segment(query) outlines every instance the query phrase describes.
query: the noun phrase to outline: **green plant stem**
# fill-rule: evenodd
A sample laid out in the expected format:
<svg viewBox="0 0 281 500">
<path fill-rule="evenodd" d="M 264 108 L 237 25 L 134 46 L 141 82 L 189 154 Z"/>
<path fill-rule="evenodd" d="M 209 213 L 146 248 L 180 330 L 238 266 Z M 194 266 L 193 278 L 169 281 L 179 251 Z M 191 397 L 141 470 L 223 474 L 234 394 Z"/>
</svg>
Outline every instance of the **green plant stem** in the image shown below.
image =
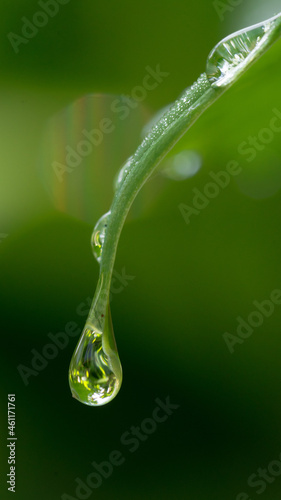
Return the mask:
<svg viewBox="0 0 281 500">
<path fill-rule="evenodd" d="M 109 296 L 110 286 L 118 243 L 121 231 L 130 208 L 138 192 L 166 154 L 207 108 L 223 93 L 225 89 L 213 89 L 205 73 L 203 73 L 193 85 L 184 92 L 182 96 L 178 99 L 153 128 L 135 152 L 130 165 L 130 170 L 115 194 L 111 208 L 111 215 L 109 220 L 103 245 L 102 254 L 100 264 L 100 272 L 103 282 L 102 284 L 103 292 Z"/>
<path fill-rule="evenodd" d="M 194 84 L 183 93 L 152 129 L 136 151 L 130 162 L 127 174 L 121 182 L 115 194 L 111 208 L 111 214 L 109 218 L 103 244 L 100 263 L 100 278 L 89 316 L 89 321 L 94 323 L 97 318 L 96 306 L 99 302 L 99 319 L 105 315 L 109 300 L 111 280 L 120 234 L 129 210 L 139 190 L 157 167 L 161 160 L 204 111 L 228 89 L 254 61 L 260 58 L 264 53 L 281 35 L 281 16 L 280 14 L 269 20 L 231 35 L 217 44 L 209 55 L 207 62 L 207 74 L 203 73 Z M 237 61 L 237 54 L 240 50 L 241 54 Z M 105 312 L 100 315 L 102 308 Z M 250 49 L 253 42 L 254 49 Z M 103 297 L 100 301 L 101 291 Z M 227 74 L 223 74 L 227 68 Z"/>
</svg>

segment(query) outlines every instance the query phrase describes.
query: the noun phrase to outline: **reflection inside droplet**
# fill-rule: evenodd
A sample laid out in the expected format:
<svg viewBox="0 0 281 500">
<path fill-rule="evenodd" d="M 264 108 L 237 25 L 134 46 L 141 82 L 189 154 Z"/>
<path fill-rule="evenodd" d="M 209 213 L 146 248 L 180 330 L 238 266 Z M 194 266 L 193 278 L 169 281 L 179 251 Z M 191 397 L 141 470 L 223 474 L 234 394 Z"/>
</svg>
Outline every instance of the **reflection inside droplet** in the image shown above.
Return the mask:
<svg viewBox="0 0 281 500">
<path fill-rule="evenodd" d="M 111 212 L 109 211 L 100 218 L 96 224 L 93 231 L 91 239 L 91 244 L 93 253 L 97 261 L 100 262 L 101 258 L 103 245 L 106 231 Z"/>
<path fill-rule="evenodd" d="M 122 380 L 122 370 L 116 347 L 111 321 L 110 322 L 110 330 L 102 332 L 94 329 L 90 326 L 86 325 L 80 340 L 73 355 L 70 365 L 69 374 L 69 382 L 72 394 L 77 400 L 85 404 L 93 406 L 106 404 L 114 398 L 120 389 Z M 108 328 L 108 322 L 105 322 L 105 328 Z"/>
<path fill-rule="evenodd" d="M 263 48 L 268 48 L 279 35 L 272 37 L 272 33 L 281 31 L 281 14 L 263 22 L 237 32 L 227 37 L 217 44 L 208 56 L 206 67 L 206 74 L 213 87 L 221 87 L 227 85 L 235 80 L 239 74 L 243 72 L 246 67 L 254 60 L 258 52 Z"/>
</svg>

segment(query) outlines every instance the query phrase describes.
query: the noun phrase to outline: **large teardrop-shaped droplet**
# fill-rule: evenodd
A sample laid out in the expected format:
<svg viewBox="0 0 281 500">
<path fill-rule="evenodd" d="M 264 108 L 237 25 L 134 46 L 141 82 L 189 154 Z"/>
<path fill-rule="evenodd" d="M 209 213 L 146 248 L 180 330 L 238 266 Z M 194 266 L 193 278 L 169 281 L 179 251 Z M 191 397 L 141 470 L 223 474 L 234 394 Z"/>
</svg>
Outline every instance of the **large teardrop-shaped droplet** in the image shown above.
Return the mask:
<svg viewBox="0 0 281 500">
<path fill-rule="evenodd" d="M 281 28 L 281 14 L 263 22 L 237 32 L 229 36 L 216 45 L 209 55 L 207 60 L 206 71 L 207 76 L 213 87 L 222 87 L 231 83 L 244 71 L 246 67 L 252 63 L 258 54 L 269 48 L 276 39 L 280 36 Z"/>
<path fill-rule="evenodd" d="M 86 324 L 85 328 L 73 355 L 70 365 L 69 374 L 69 383 L 72 394 L 78 401 L 91 406 L 100 406 L 106 404 L 114 398 L 120 389 L 122 381 L 122 369 L 115 342 L 110 313 L 109 309 L 104 324 L 104 332 L 99 331 L 89 324 Z"/>
<path fill-rule="evenodd" d="M 100 262 L 101 258 L 102 250 L 105 237 L 105 234 L 109 219 L 111 212 L 109 211 L 100 218 L 96 224 L 93 231 L 91 239 L 91 244 L 93 253 L 97 261 Z"/>
</svg>

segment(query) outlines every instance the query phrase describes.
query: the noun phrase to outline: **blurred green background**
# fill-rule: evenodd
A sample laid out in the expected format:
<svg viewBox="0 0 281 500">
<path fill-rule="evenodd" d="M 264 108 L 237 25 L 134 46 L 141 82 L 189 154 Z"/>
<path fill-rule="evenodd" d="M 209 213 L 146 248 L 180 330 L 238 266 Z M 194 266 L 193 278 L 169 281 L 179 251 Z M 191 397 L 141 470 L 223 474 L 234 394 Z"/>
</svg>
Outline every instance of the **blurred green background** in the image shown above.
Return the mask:
<svg viewBox="0 0 281 500">
<path fill-rule="evenodd" d="M 278 13 L 278 1 L 246 0 L 238 5 L 221 11 L 216 2 L 201 0 L 196 2 L 148 0 L 140 2 L 99 2 L 70 0 L 15 53 L 7 36 L 11 32 L 21 36 L 22 16 L 30 20 L 42 8 L 33 0 L 10 2 L 2 0 L 0 7 L 1 112 L 0 119 L 1 180 L 0 185 L 2 372 L 1 397 L 1 499 L 11 498 L 6 486 L 7 462 L 7 393 L 16 393 L 16 497 L 20 500 L 51 500 L 75 495 L 75 477 L 84 481 L 93 470 L 91 463 L 107 460 L 111 450 L 120 450 L 126 459 L 88 498 L 147 499 L 238 500 L 258 498 L 257 489 L 247 485 L 249 476 L 281 456 L 280 403 L 281 307 L 276 305 L 274 313 L 230 354 L 222 336 L 226 331 L 235 335 L 238 315 L 246 319 L 254 309 L 253 302 L 268 299 L 273 290 L 281 288 L 281 240 L 280 219 L 281 197 L 281 141 L 278 133 L 251 164 L 237 150 L 239 144 L 269 126 L 274 107 L 281 111 L 281 41 L 277 44 L 213 105 L 174 149 L 192 149 L 202 156 L 202 167 L 194 177 L 178 182 L 154 178 L 151 192 L 145 189 L 138 212 L 126 223 L 120 240 L 115 269 L 120 273 L 123 268 L 134 278 L 112 301 L 112 318 L 124 374 L 123 386 L 116 400 L 101 408 L 88 408 L 71 398 L 67 380 L 69 362 L 78 339 L 73 337 L 37 376 L 30 376 L 26 387 L 17 369 L 19 363 L 31 368 L 32 348 L 40 353 L 49 341 L 48 334 L 62 332 L 69 321 L 74 321 L 82 330 L 85 318 L 78 306 L 93 296 L 99 267 L 93 258 L 89 243 L 93 225 L 103 211 L 99 203 L 94 206 L 91 224 L 55 207 L 42 182 L 42 164 L 49 146 L 44 133 L 51 118 L 81 97 L 93 93 L 130 95 L 134 87 L 141 84 L 148 66 L 170 73 L 140 104 L 149 116 L 171 102 L 204 71 L 207 54 L 220 39 L 232 32 Z M 237 160 L 244 171 L 187 225 L 178 208 L 179 203 L 192 204 L 192 188 L 203 190 L 211 171 L 220 172 L 230 160 Z M 169 398 L 180 407 L 132 453 L 120 441 L 122 434 L 152 416 L 156 398 Z M 113 193 L 112 184 L 117 171 L 116 165 L 99 177 L 98 189 L 101 200 L 109 204 Z M 263 500 L 276 500 L 280 497 L 281 477 L 277 474 L 262 494 Z M 133 154 L 134 147 L 126 134 L 107 151 L 110 161 L 123 140 L 127 147 L 126 154 Z M 71 191 L 72 200 L 83 201 L 84 190 Z M 64 147 L 64 129 L 55 136 L 58 144 Z M 74 117 L 68 119 L 72 127 L 76 126 Z M 101 169 L 95 159 L 92 169 Z"/>
</svg>

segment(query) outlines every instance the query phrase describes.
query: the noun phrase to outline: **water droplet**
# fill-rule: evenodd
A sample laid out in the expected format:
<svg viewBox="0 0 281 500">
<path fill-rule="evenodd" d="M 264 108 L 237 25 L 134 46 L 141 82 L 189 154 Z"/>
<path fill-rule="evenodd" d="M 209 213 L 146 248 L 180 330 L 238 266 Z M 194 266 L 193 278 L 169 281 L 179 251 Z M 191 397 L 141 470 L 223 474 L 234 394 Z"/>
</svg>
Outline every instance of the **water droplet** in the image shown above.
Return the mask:
<svg viewBox="0 0 281 500">
<path fill-rule="evenodd" d="M 281 28 L 281 14 L 280 14 L 268 20 L 237 32 L 229 36 L 216 45 L 209 55 L 207 60 L 206 71 L 207 76 L 213 87 L 223 87 L 233 82 L 254 60 L 261 52 L 265 50 L 279 37 Z"/>
<path fill-rule="evenodd" d="M 97 261 L 100 262 L 105 235 L 109 219 L 111 212 L 109 211 L 100 218 L 96 224 L 93 231 L 91 239 L 91 244 L 93 253 Z"/>
<path fill-rule="evenodd" d="M 152 129 L 157 123 L 164 115 L 170 108 L 172 104 L 168 104 L 157 111 L 149 121 L 143 128 L 141 134 L 142 139 L 143 139 L 149 134 Z"/>
<path fill-rule="evenodd" d="M 275 195 L 281 189 L 281 180 L 280 157 L 275 150 L 269 147 L 265 150 L 260 152 L 256 159 L 251 164 L 245 159 L 240 158 L 240 165 L 242 169 L 241 173 L 233 179 L 240 191 L 245 195 L 253 199 L 266 199 Z"/>
<path fill-rule="evenodd" d="M 131 155 L 122 166 L 116 176 L 114 182 L 114 186 L 115 192 L 120 187 L 127 175 L 131 167 L 133 157 Z"/>
<path fill-rule="evenodd" d="M 108 403 L 116 396 L 121 386 L 122 380 L 122 369 L 117 350 L 111 321 L 110 310 L 105 318 L 103 333 L 89 324 L 85 326 L 84 330 L 71 360 L 69 372 L 69 382 L 72 395 L 79 401 L 87 405 L 94 406 L 100 406 Z"/>
<path fill-rule="evenodd" d="M 189 150 L 185 150 L 170 158 L 165 162 L 165 166 L 161 172 L 164 176 L 177 181 L 181 181 L 193 176 L 198 172 L 201 167 L 202 163 L 202 158 L 197 152 Z"/>
</svg>

